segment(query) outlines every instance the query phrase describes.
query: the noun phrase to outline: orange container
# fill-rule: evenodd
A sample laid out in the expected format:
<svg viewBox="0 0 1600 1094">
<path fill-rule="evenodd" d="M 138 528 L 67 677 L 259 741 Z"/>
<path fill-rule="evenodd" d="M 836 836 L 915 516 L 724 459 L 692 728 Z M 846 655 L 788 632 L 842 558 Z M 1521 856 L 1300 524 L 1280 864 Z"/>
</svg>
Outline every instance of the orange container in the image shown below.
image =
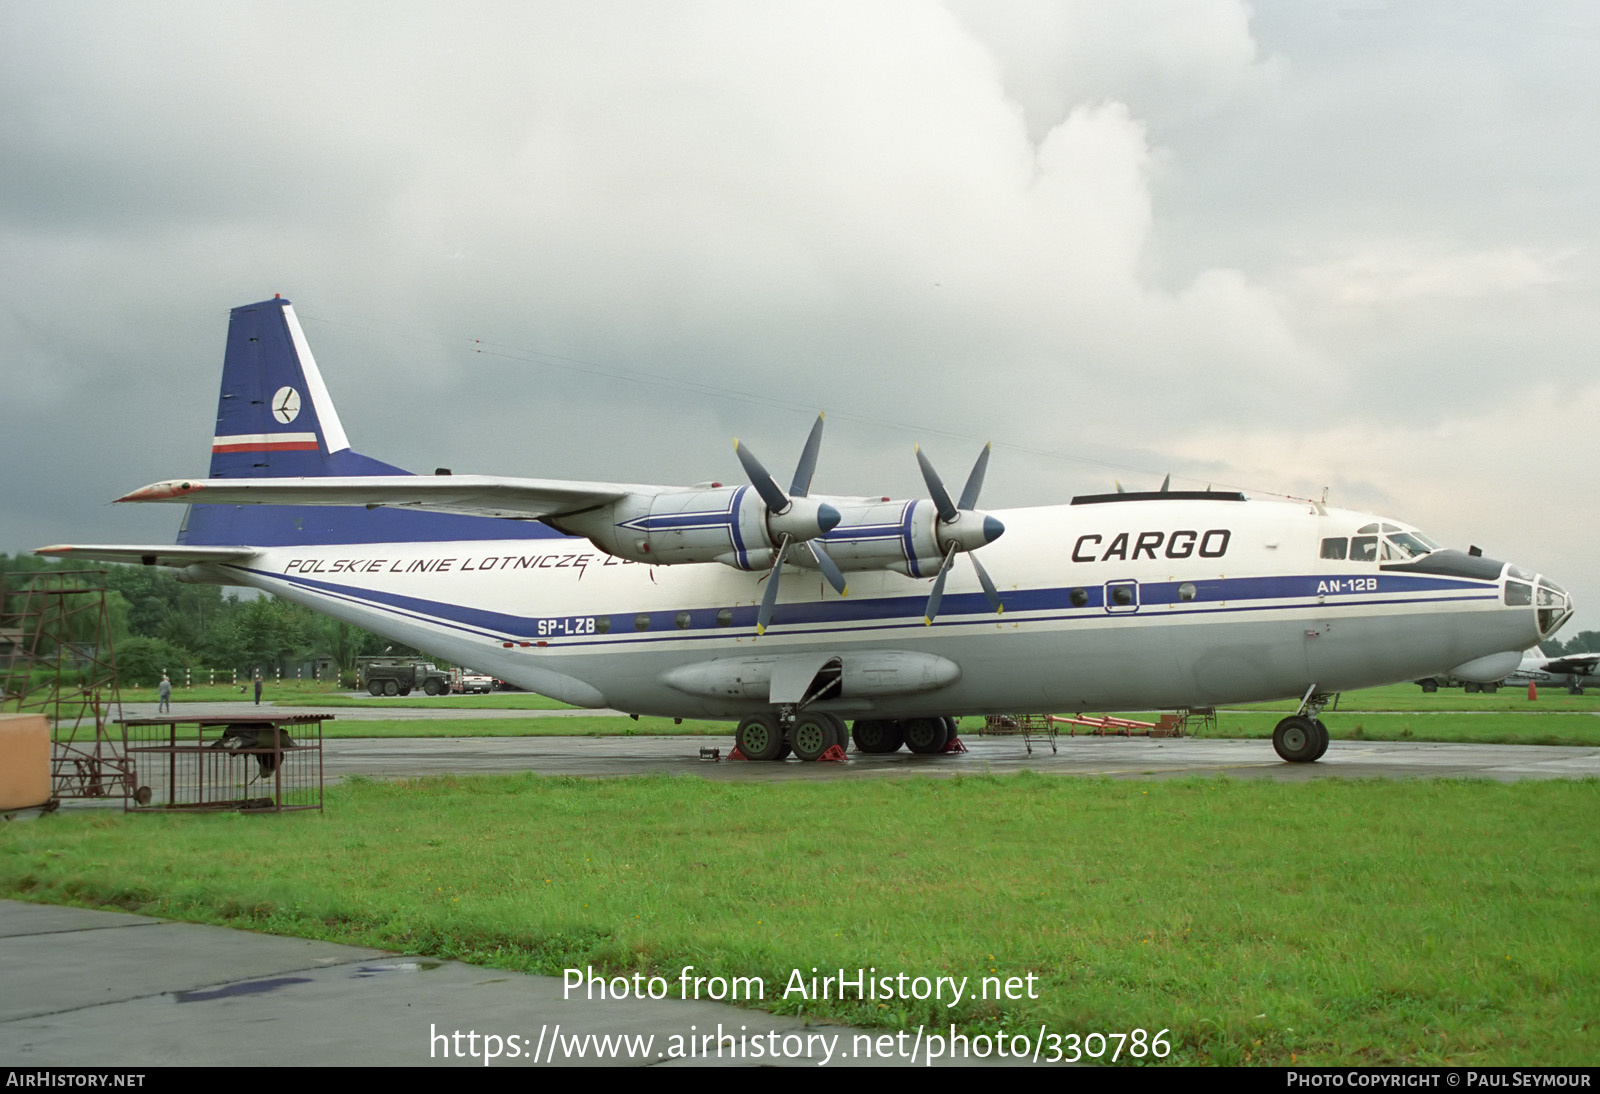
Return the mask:
<svg viewBox="0 0 1600 1094">
<path fill-rule="evenodd" d="M 45 805 L 51 798 L 50 760 L 51 748 L 48 722 L 43 714 L 0 715 L 0 811 L 8 811 Z"/>
</svg>

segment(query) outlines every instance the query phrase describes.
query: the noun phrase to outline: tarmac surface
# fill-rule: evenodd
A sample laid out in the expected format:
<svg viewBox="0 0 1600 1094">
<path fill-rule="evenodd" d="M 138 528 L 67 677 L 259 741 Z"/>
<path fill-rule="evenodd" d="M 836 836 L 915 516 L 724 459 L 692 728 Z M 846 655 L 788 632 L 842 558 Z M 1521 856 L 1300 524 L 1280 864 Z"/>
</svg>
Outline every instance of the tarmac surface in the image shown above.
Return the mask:
<svg viewBox="0 0 1600 1094">
<path fill-rule="evenodd" d="M 379 778 L 530 772 L 595 777 L 670 774 L 753 781 L 816 780 L 1033 771 L 1065 775 L 1146 778 L 1216 775 L 1296 781 L 1324 778 L 1464 777 L 1500 780 L 1600 777 L 1600 748 L 1407 742 L 1333 741 L 1321 760 L 1310 765 L 1281 762 L 1266 739 L 1058 736 L 1054 742 L 1034 738 L 1031 750 L 1021 737 L 964 736 L 965 753 L 921 757 L 903 750 L 886 756 L 850 752 L 846 763 L 729 762 L 733 733 L 723 736 L 646 736 L 653 719 L 641 720 L 639 736 L 587 737 L 336 738 L 323 741 L 324 769 L 329 780 L 354 775 Z M 541 711 L 409 707 L 333 707 L 325 710 L 337 720 L 538 717 L 612 713 L 601 711 Z M 225 703 L 178 704 L 177 717 L 207 717 L 231 713 L 316 713 L 321 708 Z M 126 717 L 154 717 L 156 704 L 124 704 Z M 718 749 L 718 763 L 701 759 L 701 751 Z"/>
<path fill-rule="evenodd" d="M 139 1069 L 178 1066 L 822 1066 L 909 1066 L 914 1062 L 879 1041 L 885 1031 L 820 1025 L 723 1004 L 689 1000 L 587 999 L 583 988 L 564 999 L 563 978 L 521 974 L 368 949 L 111 912 L 0 901 L 0 962 L 6 985 L 0 996 L 0 1069 L 61 1066 Z M 610 1037 L 610 1053 L 595 1039 Z"/>
<path fill-rule="evenodd" d="M 1106 738 L 1092 737 L 1058 738 L 1055 751 L 1035 740 L 1031 756 L 1020 738 L 964 737 L 968 752 L 933 756 L 911 754 L 869 755 L 852 752 L 844 763 L 760 762 L 728 761 L 732 737 L 607 737 L 336 739 L 324 741 L 324 763 L 327 776 L 408 777 L 445 773 L 474 774 L 525 772 L 603 777 L 669 774 L 742 781 L 777 781 L 1015 773 L 1024 770 L 1067 776 L 1102 776 L 1128 779 L 1215 775 L 1295 781 L 1328 778 L 1466 777 L 1500 780 L 1600 777 L 1600 748 L 1334 741 L 1320 762 L 1293 765 L 1279 760 L 1268 740 Z M 700 759 L 700 749 L 720 749 L 719 762 Z"/>
</svg>

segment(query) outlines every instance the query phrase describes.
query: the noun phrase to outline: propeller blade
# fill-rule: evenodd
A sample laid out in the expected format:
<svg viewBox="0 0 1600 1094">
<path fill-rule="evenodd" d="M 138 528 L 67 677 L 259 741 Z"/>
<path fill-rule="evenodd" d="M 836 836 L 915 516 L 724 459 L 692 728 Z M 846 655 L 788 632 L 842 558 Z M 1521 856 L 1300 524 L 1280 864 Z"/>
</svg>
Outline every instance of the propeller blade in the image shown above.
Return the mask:
<svg viewBox="0 0 1600 1094">
<path fill-rule="evenodd" d="M 934 586 L 925 609 L 925 625 L 931 625 L 937 615 L 943 593 L 945 582 L 958 549 L 956 545 L 952 545 L 946 555 L 943 563 L 935 580 Z"/>
<path fill-rule="evenodd" d="M 974 510 L 983 484 L 991 448 L 991 445 L 986 443 L 970 474 L 958 504 L 960 510 Z"/>
<path fill-rule="evenodd" d="M 775 555 L 774 562 L 769 574 L 767 585 L 758 611 L 757 632 L 758 636 L 764 633 L 771 621 L 774 613 L 784 553 L 789 545 L 790 536 L 784 535 Z"/>
<path fill-rule="evenodd" d="M 940 519 L 946 523 L 956 519 L 958 512 L 940 478 L 927 458 L 917 445 L 916 456 L 931 498 L 935 503 Z"/>
<path fill-rule="evenodd" d="M 1003 614 L 1004 608 L 997 589 L 974 552 L 967 555 L 972 563 L 989 602 L 996 612 Z"/>
<path fill-rule="evenodd" d="M 736 440 L 736 453 L 752 484 L 768 509 L 773 513 L 780 513 L 788 509 L 790 502 L 777 485 L 770 474 L 750 450 Z"/>
<path fill-rule="evenodd" d="M 790 496 L 803 497 L 808 495 L 818 458 L 825 415 L 820 414 L 811 431 L 798 463 L 790 490 Z"/>
<path fill-rule="evenodd" d="M 844 575 L 837 565 L 816 541 L 808 541 L 805 545 L 809 550 L 818 567 L 835 590 L 842 596 L 848 596 L 848 586 Z"/>
</svg>

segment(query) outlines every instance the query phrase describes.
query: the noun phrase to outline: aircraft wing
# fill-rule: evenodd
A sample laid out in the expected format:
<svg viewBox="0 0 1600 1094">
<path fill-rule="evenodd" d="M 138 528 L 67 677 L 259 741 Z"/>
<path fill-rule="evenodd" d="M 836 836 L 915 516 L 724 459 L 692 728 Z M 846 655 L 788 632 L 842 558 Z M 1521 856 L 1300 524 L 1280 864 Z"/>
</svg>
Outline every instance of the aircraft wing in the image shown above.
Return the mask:
<svg viewBox="0 0 1600 1094">
<path fill-rule="evenodd" d="M 202 504 L 319 505 L 408 508 L 487 517 L 536 520 L 586 511 L 630 495 L 652 496 L 681 489 L 676 487 L 462 475 L 400 475 L 300 478 L 192 479 L 163 481 L 138 489 L 116 500 L 124 502 L 174 502 Z"/>
<path fill-rule="evenodd" d="M 1582 654 L 1571 654 L 1546 661 L 1542 668 L 1546 671 L 1555 674 L 1593 675 L 1597 664 L 1600 660 L 1600 653 L 1584 653 Z"/>
<path fill-rule="evenodd" d="M 35 554 L 74 559 L 182 567 L 203 563 L 225 563 L 245 560 L 259 553 L 252 548 L 237 547 L 186 546 L 169 544 L 153 545 L 72 545 L 47 546 L 35 550 Z"/>
</svg>

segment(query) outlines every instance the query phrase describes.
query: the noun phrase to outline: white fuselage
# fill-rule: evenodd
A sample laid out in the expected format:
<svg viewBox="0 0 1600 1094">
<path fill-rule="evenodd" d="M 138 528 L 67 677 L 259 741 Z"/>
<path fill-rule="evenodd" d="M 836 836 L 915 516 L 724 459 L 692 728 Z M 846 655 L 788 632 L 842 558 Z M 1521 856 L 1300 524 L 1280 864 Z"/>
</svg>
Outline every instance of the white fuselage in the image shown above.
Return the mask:
<svg viewBox="0 0 1600 1094">
<path fill-rule="evenodd" d="M 1007 533 L 981 552 L 1006 606 L 995 615 L 967 566 L 953 568 L 940 615 L 931 626 L 922 619 L 930 581 L 882 569 L 852 572 L 849 597 L 841 597 L 814 571 L 786 569 L 772 627 L 758 639 L 753 623 L 766 576 L 717 564 L 649 565 L 616 559 L 578 538 L 270 548 L 243 565 L 207 568 L 210 578 L 251 585 L 564 701 L 658 716 L 736 718 L 771 706 L 766 683 L 778 661 L 809 664 L 837 656 L 847 669 L 843 690 L 816 705 L 841 714 L 879 717 L 1194 707 L 1324 693 L 1413 679 L 1504 651 L 1525 649 L 1542 637 L 1533 606 L 1506 604 L 1506 574 L 1473 577 L 1385 569 L 1386 562 L 1323 558 L 1318 546 L 1329 537 L 1350 536 L 1376 518 L 1294 502 L 1139 500 L 1123 503 L 1063 505 L 997 512 Z"/>
</svg>

